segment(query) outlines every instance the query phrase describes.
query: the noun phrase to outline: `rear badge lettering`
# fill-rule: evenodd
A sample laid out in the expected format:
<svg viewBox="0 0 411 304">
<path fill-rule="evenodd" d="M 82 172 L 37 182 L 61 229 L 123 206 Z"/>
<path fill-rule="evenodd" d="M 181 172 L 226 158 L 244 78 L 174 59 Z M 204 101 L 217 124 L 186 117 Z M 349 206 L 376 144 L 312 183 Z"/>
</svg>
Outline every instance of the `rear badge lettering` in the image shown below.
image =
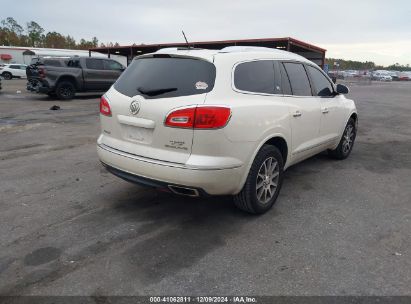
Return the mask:
<svg viewBox="0 0 411 304">
<path fill-rule="evenodd" d="M 176 141 L 173 140 L 169 141 L 169 144 L 166 144 L 165 147 L 168 148 L 176 149 L 181 150 L 187 150 L 189 149 L 185 146 L 185 142 L 181 141 Z"/>
</svg>

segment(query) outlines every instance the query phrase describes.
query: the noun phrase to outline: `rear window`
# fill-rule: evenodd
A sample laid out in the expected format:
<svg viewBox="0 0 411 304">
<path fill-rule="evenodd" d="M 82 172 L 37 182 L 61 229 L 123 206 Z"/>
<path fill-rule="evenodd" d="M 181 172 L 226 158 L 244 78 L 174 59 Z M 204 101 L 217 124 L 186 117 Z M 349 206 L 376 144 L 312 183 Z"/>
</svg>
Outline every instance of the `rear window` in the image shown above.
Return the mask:
<svg viewBox="0 0 411 304">
<path fill-rule="evenodd" d="M 216 71 L 215 66 L 211 63 L 203 60 L 195 59 L 169 57 L 153 58 L 142 58 L 134 60 L 128 68 L 123 73 L 114 85 L 114 89 L 127 96 L 132 97 L 136 95 L 141 95 L 148 99 L 176 97 L 200 94 L 210 92 L 214 86 Z"/>
<path fill-rule="evenodd" d="M 63 66 L 61 62 L 57 60 L 44 60 L 44 65 L 53 66 L 59 67 Z"/>
</svg>

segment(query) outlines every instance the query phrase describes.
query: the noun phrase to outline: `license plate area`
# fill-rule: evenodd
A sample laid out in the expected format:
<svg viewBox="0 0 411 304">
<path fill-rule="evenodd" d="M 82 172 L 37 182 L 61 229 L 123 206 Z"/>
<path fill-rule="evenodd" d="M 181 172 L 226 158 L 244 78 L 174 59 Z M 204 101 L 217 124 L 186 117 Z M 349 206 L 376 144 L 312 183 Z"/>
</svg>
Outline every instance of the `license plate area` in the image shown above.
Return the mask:
<svg viewBox="0 0 411 304">
<path fill-rule="evenodd" d="M 154 129 L 145 128 L 128 125 L 122 124 L 122 128 L 123 136 L 126 140 L 145 144 L 151 144 L 152 140 L 152 137 Z"/>
</svg>

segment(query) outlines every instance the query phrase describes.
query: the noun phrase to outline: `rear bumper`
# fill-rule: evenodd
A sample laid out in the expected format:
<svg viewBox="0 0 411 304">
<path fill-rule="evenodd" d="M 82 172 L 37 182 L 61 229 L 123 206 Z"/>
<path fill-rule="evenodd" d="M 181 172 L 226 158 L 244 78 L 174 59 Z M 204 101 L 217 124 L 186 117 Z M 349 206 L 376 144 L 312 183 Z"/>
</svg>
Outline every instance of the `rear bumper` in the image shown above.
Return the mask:
<svg viewBox="0 0 411 304">
<path fill-rule="evenodd" d="M 243 166 L 241 167 L 226 169 L 195 169 L 186 167 L 180 164 L 168 163 L 151 159 L 147 159 L 110 148 L 102 144 L 98 144 L 97 149 L 99 157 L 102 162 L 110 172 L 126 180 L 143 185 L 161 188 L 171 188 L 168 186 L 185 187 L 197 190 L 200 195 L 226 195 L 237 194 L 241 189 L 241 183 L 243 171 Z"/>
<path fill-rule="evenodd" d="M 52 91 L 52 89 L 47 82 L 43 82 L 39 80 L 35 79 L 29 79 L 26 87 L 28 91 L 39 93 L 44 93 L 46 94 Z"/>
</svg>

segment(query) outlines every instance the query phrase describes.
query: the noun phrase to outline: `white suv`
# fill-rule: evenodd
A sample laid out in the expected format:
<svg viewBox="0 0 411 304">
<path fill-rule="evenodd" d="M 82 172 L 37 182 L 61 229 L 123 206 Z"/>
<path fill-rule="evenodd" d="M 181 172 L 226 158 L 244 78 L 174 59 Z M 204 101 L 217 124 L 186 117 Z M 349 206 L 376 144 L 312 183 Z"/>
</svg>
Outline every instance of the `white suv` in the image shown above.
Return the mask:
<svg viewBox="0 0 411 304">
<path fill-rule="evenodd" d="M 26 71 L 27 65 L 21 64 L 7 64 L 3 67 L 0 67 L 0 74 L 4 79 L 9 80 L 16 77 L 22 78 L 26 78 Z"/>
<path fill-rule="evenodd" d="M 144 185 L 166 189 L 178 194 L 190 196 L 209 195 L 234 195 L 234 201 L 239 208 L 252 213 L 262 213 L 271 208 L 279 195 L 285 168 L 327 149 L 334 158 L 344 159 L 351 153 L 357 129 L 357 115 L 354 101 L 345 98 L 343 94 L 348 93 L 348 88 L 340 84 L 335 86 L 328 77 L 317 65 L 298 55 L 274 49 L 253 47 L 231 47 L 220 50 L 178 49 L 163 49 L 151 54 L 136 57 L 110 90 L 101 98 L 100 107 L 102 132 L 98 140 L 98 154 L 104 166 L 112 173 L 126 180 Z"/>
</svg>

